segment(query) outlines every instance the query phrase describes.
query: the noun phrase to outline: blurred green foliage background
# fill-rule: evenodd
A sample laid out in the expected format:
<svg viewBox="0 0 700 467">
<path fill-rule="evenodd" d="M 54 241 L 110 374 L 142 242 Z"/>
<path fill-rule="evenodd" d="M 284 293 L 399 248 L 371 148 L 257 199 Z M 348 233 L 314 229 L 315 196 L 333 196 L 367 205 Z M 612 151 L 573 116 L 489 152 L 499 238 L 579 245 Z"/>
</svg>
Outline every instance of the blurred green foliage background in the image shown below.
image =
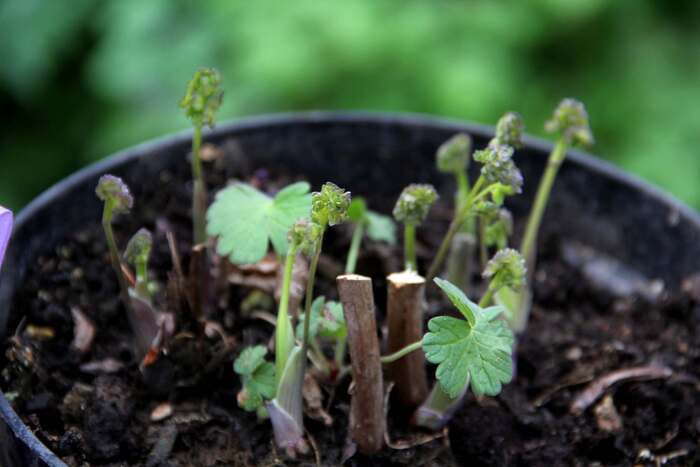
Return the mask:
<svg viewBox="0 0 700 467">
<path fill-rule="evenodd" d="M 542 125 L 561 96 L 574 96 L 587 103 L 597 141 L 593 152 L 661 186 L 698 208 L 700 201 L 700 3 L 696 0 L 542 0 L 520 1 L 476 0 L 358 0 L 232 1 L 141 0 L 95 1 L 7 0 L 0 4 L 0 202 L 18 209 L 52 183 L 84 165 L 114 151 L 188 126 L 177 104 L 191 75 L 199 65 L 215 66 L 222 72 L 226 93 L 221 119 L 268 112 L 313 109 L 360 109 L 421 112 L 491 123 L 507 109 L 523 113 L 529 133 L 543 134 Z"/>
</svg>

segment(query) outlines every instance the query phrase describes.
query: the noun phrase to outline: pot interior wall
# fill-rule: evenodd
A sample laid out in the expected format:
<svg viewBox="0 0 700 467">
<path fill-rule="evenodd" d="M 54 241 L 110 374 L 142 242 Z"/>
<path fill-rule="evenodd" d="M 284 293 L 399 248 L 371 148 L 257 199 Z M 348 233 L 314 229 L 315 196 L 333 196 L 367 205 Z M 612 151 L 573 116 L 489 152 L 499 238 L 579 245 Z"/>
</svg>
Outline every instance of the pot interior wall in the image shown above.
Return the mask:
<svg viewBox="0 0 700 467">
<path fill-rule="evenodd" d="M 369 198 L 374 209 L 389 212 L 400 190 L 409 182 L 434 183 L 446 198 L 454 187 L 451 178 L 438 173 L 434 167 L 434 153 L 439 144 L 459 130 L 471 134 L 476 147 L 484 146 L 490 138 L 490 129 L 429 118 L 354 114 L 304 114 L 258 119 L 221 125 L 206 137 L 224 150 L 226 163 L 235 164 L 247 159 L 273 172 L 283 171 L 305 177 L 316 187 L 328 180 Z M 595 160 L 574 152 L 563 166 L 545 216 L 544 229 L 556 231 L 614 257 L 651 279 L 661 279 L 668 288 L 677 289 L 684 278 L 700 269 L 700 222 L 692 211 L 653 189 Z M 162 168 L 188 164 L 189 136 L 184 134 L 139 146 L 80 172 L 48 191 L 28 207 L 19 217 L 0 280 L 0 336 L 5 334 L 9 314 L 23 311 L 11 309 L 11 297 L 16 284 L 22 281 L 27 267 L 37 255 L 52 249 L 73 227 L 99 220 L 101 206 L 94 193 L 97 177 L 107 172 L 123 176 L 128 183 L 133 179 L 157 181 Z M 510 202 L 516 220 L 526 215 L 550 146 L 535 140 L 527 140 L 525 147 L 516 152 L 516 161 L 525 178 L 525 193 Z M 131 184 L 138 203 L 147 201 L 139 199 L 140 186 Z"/>
</svg>

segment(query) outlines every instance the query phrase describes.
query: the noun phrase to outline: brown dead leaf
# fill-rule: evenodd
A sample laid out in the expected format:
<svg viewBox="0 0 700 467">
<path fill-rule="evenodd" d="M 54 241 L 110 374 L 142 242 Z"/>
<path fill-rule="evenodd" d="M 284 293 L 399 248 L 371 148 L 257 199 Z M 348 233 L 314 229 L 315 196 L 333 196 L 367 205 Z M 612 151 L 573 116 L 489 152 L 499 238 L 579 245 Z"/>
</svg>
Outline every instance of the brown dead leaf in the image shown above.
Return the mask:
<svg viewBox="0 0 700 467">
<path fill-rule="evenodd" d="M 305 375 L 303 389 L 303 396 L 307 406 L 307 415 L 311 418 L 322 422 L 327 426 L 331 426 L 333 423 L 333 418 L 323 409 L 323 396 L 317 381 L 308 371 Z"/>
<path fill-rule="evenodd" d="M 72 307 L 71 312 L 74 323 L 74 336 L 70 347 L 82 355 L 86 354 L 91 348 L 96 334 L 96 330 L 94 325 L 88 317 L 77 307 Z"/>
<path fill-rule="evenodd" d="M 622 421 L 620 416 L 616 409 L 611 395 L 606 395 L 603 399 L 594 409 L 597 425 L 600 430 L 608 432 L 615 432 L 622 429 Z"/>
</svg>

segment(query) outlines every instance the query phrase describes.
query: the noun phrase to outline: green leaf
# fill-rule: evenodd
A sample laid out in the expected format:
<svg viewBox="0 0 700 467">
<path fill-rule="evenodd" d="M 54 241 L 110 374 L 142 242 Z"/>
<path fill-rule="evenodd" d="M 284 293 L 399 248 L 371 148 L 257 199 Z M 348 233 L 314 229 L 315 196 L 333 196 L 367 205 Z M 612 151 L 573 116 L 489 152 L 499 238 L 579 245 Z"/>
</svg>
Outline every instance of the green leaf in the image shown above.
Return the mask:
<svg viewBox="0 0 700 467">
<path fill-rule="evenodd" d="M 344 316 L 342 303 L 334 301 L 327 301 L 319 320 L 319 335 L 323 337 L 336 340 L 345 338 L 347 335 L 347 328 Z"/>
<path fill-rule="evenodd" d="M 427 360 L 438 365 L 436 377 L 447 394 L 454 398 L 469 384 L 475 394 L 497 395 L 501 390 L 502 385 L 511 381 L 513 372 L 511 355 L 514 338 L 512 333 L 504 321 L 496 318 L 503 312 L 503 307 L 497 306 L 482 309 L 468 300 L 458 288 L 444 280 L 434 280 L 445 292 L 458 309 L 467 317 L 471 315 L 473 321 L 444 316 L 431 319 L 428 324 L 429 331 L 423 338 L 423 347 Z"/>
<path fill-rule="evenodd" d="M 258 346 L 246 348 L 234 362 L 234 371 L 242 376 L 242 384 L 243 388 L 238 396 L 239 405 L 245 410 L 250 411 L 256 411 L 261 407 L 265 399 L 270 399 L 274 397 L 276 388 L 275 381 L 275 366 L 270 362 L 265 361 L 265 356 L 267 353 L 267 348 L 259 344 Z"/>
<path fill-rule="evenodd" d="M 207 215 L 207 230 L 210 236 L 218 236 L 217 252 L 223 256 L 228 256 L 233 263 L 240 264 L 254 263 L 262 259 L 268 250 L 269 241 L 280 256 L 286 254 L 288 245 L 288 232 L 296 220 L 310 216 L 311 199 L 308 182 L 298 182 L 284 188 L 273 198 L 244 183 L 235 183 L 218 193 L 215 201 L 209 209 Z"/>
<path fill-rule="evenodd" d="M 244 349 L 234 363 L 234 371 L 240 375 L 246 375 L 248 376 L 253 374 L 261 364 L 265 362 L 265 357 L 267 353 L 267 347 L 260 345 L 252 347 L 248 347 Z"/>
<path fill-rule="evenodd" d="M 342 305 L 338 302 L 334 301 L 325 301 L 325 297 L 321 296 L 316 298 L 312 304 L 310 312 L 309 338 L 312 339 L 318 336 L 335 340 L 347 337 L 347 329 L 344 317 Z M 301 314 L 296 330 L 297 339 L 303 340 L 304 321 L 305 317 Z"/>
<path fill-rule="evenodd" d="M 392 245 L 396 244 L 396 226 L 392 218 L 372 211 L 367 211 L 367 234 L 369 238 L 375 241 L 383 241 Z"/>
<path fill-rule="evenodd" d="M 355 197 L 352 200 L 348 209 L 348 217 L 350 221 L 356 224 L 365 224 L 367 227 L 367 236 L 374 241 L 383 241 L 393 245 L 396 243 L 396 226 L 391 217 L 383 215 L 368 209 L 366 202 L 363 197 Z"/>
<path fill-rule="evenodd" d="M 351 202 L 348 208 L 347 214 L 350 221 L 356 223 L 360 223 L 365 222 L 367 211 L 367 207 L 364 198 L 360 197 L 354 197 Z"/>
</svg>

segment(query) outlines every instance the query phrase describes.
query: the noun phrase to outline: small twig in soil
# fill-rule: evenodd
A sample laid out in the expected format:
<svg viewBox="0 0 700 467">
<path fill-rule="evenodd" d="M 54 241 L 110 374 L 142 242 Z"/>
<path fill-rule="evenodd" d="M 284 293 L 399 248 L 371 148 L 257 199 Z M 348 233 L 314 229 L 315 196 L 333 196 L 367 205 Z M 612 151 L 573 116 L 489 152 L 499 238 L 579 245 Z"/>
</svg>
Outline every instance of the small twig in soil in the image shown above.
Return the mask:
<svg viewBox="0 0 700 467">
<path fill-rule="evenodd" d="M 570 412 L 574 414 L 581 414 L 590 406 L 600 398 L 609 388 L 618 383 L 630 380 L 642 380 L 665 379 L 672 376 L 673 372 L 670 368 L 662 366 L 642 366 L 619 370 L 608 373 L 596 379 L 580 392 L 570 405 Z"/>
<path fill-rule="evenodd" d="M 344 312 L 348 330 L 348 341 L 353 373 L 354 391 L 351 401 L 350 430 L 352 439 L 356 442 L 359 450 L 365 454 L 375 453 L 382 448 L 386 426 L 383 404 L 383 380 L 376 326 L 375 311 L 371 278 L 355 275 L 344 275 L 337 278 L 338 289 Z"/>
</svg>

